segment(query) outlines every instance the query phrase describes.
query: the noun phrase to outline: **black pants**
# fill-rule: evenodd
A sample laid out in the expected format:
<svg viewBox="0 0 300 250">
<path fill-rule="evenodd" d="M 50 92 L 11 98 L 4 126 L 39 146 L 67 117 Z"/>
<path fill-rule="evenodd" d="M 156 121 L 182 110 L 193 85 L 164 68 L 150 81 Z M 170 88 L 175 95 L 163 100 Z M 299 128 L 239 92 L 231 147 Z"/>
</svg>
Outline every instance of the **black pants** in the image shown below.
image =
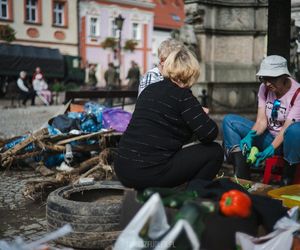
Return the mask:
<svg viewBox="0 0 300 250">
<path fill-rule="evenodd" d="M 29 90 L 29 92 L 20 91 L 21 97 L 23 99 L 22 104 L 25 105 L 26 105 L 27 100 L 30 99 L 31 101 L 31 105 L 35 105 L 35 98 L 36 94 L 34 90 Z"/>
<path fill-rule="evenodd" d="M 125 186 L 137 189 L 143 189 L 149 187 L 174 187 L 189 181 L 197 179 L 211 180 L 215 177 L 222 165 L 224 155 L 222 147 L 214 142 L 206 145 L 201 144 L 197 144 L 186 147 L 177 152 L 170 160 L 168 163 L 160 166 L 155 166 L 156 169 L 161 167 L 162 171 L 158 174 L 153 174 L 153 169 L 149 168 L 144 169 L 142 168 L 130 168 L 129 162 L 118 159 L 115 165 L 115 171 L 119 179 Z"/>
</svg>

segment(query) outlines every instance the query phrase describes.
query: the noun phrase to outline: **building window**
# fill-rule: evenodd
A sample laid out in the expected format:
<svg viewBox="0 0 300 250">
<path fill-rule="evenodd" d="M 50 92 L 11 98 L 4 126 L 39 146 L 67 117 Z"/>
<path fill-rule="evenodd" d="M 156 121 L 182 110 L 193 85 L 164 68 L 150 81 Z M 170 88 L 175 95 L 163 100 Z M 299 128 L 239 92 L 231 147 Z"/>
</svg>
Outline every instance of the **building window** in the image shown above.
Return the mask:
<svg viewBox="0 0 300 250">
<path fill-rule="evenodd" d="M 41 7 L 42 1 L 40 0 L 24 0 L 24 8 L 25 12 L 24 14 L 25 18 L 25 22 L 33 23 L 37 24 L 41 24 L 42 18 L 42 5 Z"/>
<path fill-rule="evenodd" d="M 135 40 L 140 40 L 141 38 L 141 31 L 140 24 L 136 23 L 133 23 L 132 26 L 132 38 Z"/>
<path fill-rule="evenodd" d="M 52 18 L 53 26 L 67 27 L 68 25 L 68 1 L 66 0 L 52 0 L 52 11 L 53 9 Z"/>
<path fill-rule="evenodd" d="M 61 2 L 54 2 L 53 15 L 54 13 L 54 21 L 53 23 L 54 25 L 63 26 L 65 25 L 64 13 L 65 3 Z"/>
<path fill-rule="evenodd" d="M 26 0 L 26 21 L 29 22 L 38 22 L 38 5 L 37 0 Z"/>
<path fill-rule="evenodd" d="M 95 37 L 100 35 L 100 22 L 99 18 L 95 17 L 90 17 L 90 22 L 89 26 L 90 34 L 88 34 L 92 37 Z"/>
<path fill-rule="evenodd" d="M 12 16 L 12 0 L 0 0 L 0 20 L 3 20 L 12 21 L 13 17 Z"/>
<path fill-rule="evenodd" d="M 9 18 L 8 13 L 8 0 L 0 0 L 0 18 L 4 19 L 8 19 Z"/>
<path fill-rule="evenodd" d="M 177 22 L 180 22 L 181 20 L 181 19 L 178 15 L 174 14 L 171 14 L 172 19 Z"/>
</svg>

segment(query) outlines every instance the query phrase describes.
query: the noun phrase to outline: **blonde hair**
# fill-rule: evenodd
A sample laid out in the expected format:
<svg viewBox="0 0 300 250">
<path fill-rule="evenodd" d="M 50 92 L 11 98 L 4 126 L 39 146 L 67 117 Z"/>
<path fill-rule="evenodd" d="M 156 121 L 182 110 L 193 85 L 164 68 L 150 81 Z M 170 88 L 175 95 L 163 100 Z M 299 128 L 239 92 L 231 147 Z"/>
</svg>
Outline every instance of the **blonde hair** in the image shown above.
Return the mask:
<svg viewBox="0 0 300 250">
<path fill-rule="evenodd" d="M 199 63 L 194 55 L 187 49 L 184 47 L 172 52 L 167 58 L 164 64 L 162 71 L 163 76 L 169 78 L 173 81 L 179 84 L 183 87 L 190 87 L 197 81 L 200 74 L 200 67 Z"/>
<path fill-rule="evenodd" d="M 158 57 L 160 61 L 165 61 L 169 54 L 175 50 L 181 49 L 183 46 L 183 44 L 177 40 L 176 40 L 172 38 L 168 38 L 162 42 L 161 43 L 158 49 Z"/>
</svg>

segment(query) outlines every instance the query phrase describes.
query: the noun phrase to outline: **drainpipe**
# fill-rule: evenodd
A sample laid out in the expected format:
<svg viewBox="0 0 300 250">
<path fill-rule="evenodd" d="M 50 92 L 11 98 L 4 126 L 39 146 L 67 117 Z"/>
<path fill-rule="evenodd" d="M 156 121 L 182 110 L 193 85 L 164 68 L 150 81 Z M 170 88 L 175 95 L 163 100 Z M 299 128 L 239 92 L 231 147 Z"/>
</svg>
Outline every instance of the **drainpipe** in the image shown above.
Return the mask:
<svg viewBox="0 0 300 250">
<path fill-rule="evenodd" d="M 81 56 L 80 49 L 80 21 L 81 23 L 80 14 L 80 0 L 77 0 L 76 4 L 77 12 L 77 31 L 78 47 L 78 56 Z"/>
</svg>

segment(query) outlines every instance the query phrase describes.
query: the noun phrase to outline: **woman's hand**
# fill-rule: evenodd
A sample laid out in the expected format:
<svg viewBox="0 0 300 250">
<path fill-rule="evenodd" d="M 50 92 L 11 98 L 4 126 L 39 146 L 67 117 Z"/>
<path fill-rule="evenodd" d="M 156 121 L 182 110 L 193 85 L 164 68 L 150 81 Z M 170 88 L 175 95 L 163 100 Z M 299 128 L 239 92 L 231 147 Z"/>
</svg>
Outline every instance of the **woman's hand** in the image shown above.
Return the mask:
<svg viewBox="0 0 300 250">
<path fill-rule="evenodd" d="M 240 149 L 242 150 L 242 154 L 245 155 L 249 152 L 252 146 L 253 138 L 256 137 L 257 134 L 256 131 L 252 130 L 250 130 L 246 136 L 240 141 Z"/>
<path fill-rule="evenodd" d="M 266 159 L 273 156 L 275 152 L 275 149 L 272 144 L 270 145 L 263 151 L 256 154 L 257 160 L 256 158 L 255 166 L 258 167 L 262 161 L 263 162 Z"/>
<path fill-rule="evenodd" d="M 209 114 L 209 109 L 204 107 L 202 107 L 203 111 L 207 114 Z"/>
</svg>

